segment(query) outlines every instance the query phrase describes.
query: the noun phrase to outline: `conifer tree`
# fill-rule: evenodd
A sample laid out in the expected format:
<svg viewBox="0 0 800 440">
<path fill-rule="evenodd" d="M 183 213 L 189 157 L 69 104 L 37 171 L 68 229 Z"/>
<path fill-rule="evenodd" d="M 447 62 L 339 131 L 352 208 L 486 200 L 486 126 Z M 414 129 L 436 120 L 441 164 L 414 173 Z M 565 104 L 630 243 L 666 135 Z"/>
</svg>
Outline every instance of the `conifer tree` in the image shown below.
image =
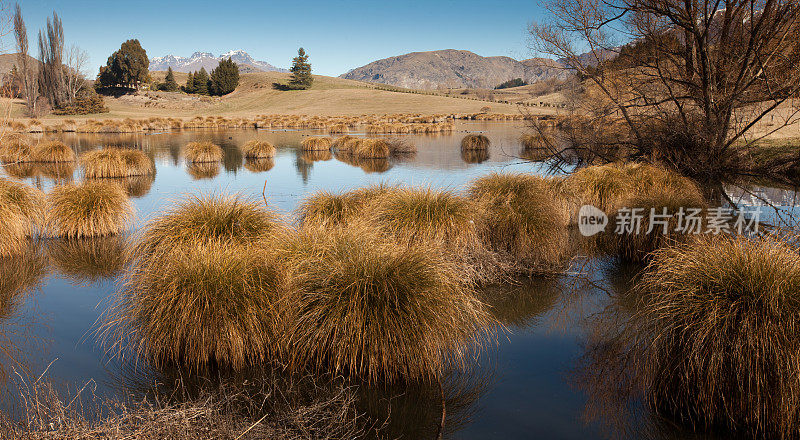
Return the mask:
<svg viewBox="0 0 800 440">
<path fill-rule="evenodd" d="M 194 85 L 194 76 L 192 72 L 189 72 L 186 84 L 184 88 L 185 93 L 190 93 L 190 94 L 195 92 Z"/>
<path fill-rule="evenodd" d="M 211 71 L 211 81 L 212 87 L 210 91 L 212 94 L 219 95 L 225 95 L 234 91 L 238 85 L 239 81 L 239 70 L 237 65 L 229 58 L 226 60 L 221 60 L 216 68 Z"/>
<path fill-rule="evenodd" d="M 292 74 L 289 85 L 291 89 L 301 90 L 310 88 L 313 82 L 313 77 L 311 73 L 311 66 L 308 62 L 308 56 L 302 46 L 298 51 L 298 57 L 293 58 L 290 70 Z"/>
<path fill-rule="evenodd" d="M 173 71 L 171 67 L 169 67 L 163 84 L 161 87 L 162 90 L 170 92 L 174 92 L 179 89 L 178 85 L 175 79 Z"/>
<path fill-rule="evenodd" d="M 194 75 L 194 93 L 202 95 L 209 95 L 208 85 L 209 81 L 209 76 L 206 70 L 201 67 L 200 71 Z"/>
</svg>

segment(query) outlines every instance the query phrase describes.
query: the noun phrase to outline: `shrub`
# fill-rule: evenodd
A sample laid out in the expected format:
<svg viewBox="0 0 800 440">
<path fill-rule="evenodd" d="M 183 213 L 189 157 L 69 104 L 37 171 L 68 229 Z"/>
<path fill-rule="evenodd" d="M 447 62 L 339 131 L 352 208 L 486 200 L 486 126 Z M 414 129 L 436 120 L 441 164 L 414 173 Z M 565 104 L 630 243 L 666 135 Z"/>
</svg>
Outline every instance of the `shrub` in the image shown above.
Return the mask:
<svg viewBox="0 0 800 440">
<path fill-rule="evenodd" d="M 48 207 L 47 231 L 54 236 L 77 238 L 110 235 L 121 233 L 127 229 L 133 213 L 133 208 L 125 192 L 122 187 L 114 183 L 98 181 L 87 181 L 80 184 L 70 184 L 57 186 L 47 195 Z"/>
<path fill-rule="evenodd" d="M 276 153 L 276 147 L 267 141 L 251 140 L 244 144 L 242 148 L 245 159 L 258 159 L 273 158 Z"/>
<path fill-rule="evenodd" d="M 537 176 L 521 174 L 493 174 L 473 180 L 469 188 L 469 195 L 482 209 L 477 221 L 480 232 L 488 248 L 505 255 L 522 269 L 530 270 L 548 269 L 563 260 L 566 237 L 566 228 L 569 218 L 568 214 L 557 198 L 548 179 Z"/>
<path fill-rule="evenodd" d="M 197 163 L 202 162 L 218 162 L 222 160 L 223 156 L 223 150 L 219 146 L 209 142 L 191 142 L 184 147 L 184 156 L 187 162 Z"/>
<path fill-rule="evenodd" d="M 670 415 L 697 428 L 725 427 L 747 437 L 791 438 L 797 435 L 800 418 L 800 376 L 796 373 L 800 360 L 800 336 L 792 330 L 800 323 L 800 308 L 797 294 L 800 290 L 800 258 L 795 248 L 774 237 L 752 239 L 719 235 L 697 237 L 692 242 L 656 251 L 641 281 L 640 290 L 648 295 L 641 311 L 634 316 L 631 332 L 635 337 L 634 354 L 646 388 L 647 403 L 657 412 Z"/>
<path fill-rule="evenodd" d="M 438 258 L 436 251 L 424 245 L 405 247 L 381 239 L 367 227 L 351 223 L 348 227 L 302 233 L 287 245 L 287 262 L 297 270 L 299 290 L 287 303 L 291 308 L 287 338 L 291 363 L 296 368 L 347 374 L 363 378 L 370 382 L 439 378 L 447 366 L 464 362 L 467 356 L 490 331 L 493 323 L 483 306 L 460 279 L 457 268 Z"/>
<path fill-rule="evenodd" d="M 57 115 L 83 115 L 103 113 L 109 112 L 109 108 L 105 106 L 104 98 L 93 89 L 89 88 L 84 88 L 80 95 L 75 99 L 73 103 L 56 109 L 52 112 Z"/>
<path fill-rule="evenodd" d="M 461 144 L 461 151 L 474 150 L 484 150 L 488 149 L 490 145 L 490 141 L 487 137 L 483 135 L 473 134 L 468 134 L 462 139 Z"/>
<path fill-rule="evenodd" d="M 41 143 L 34 148 L 31 157 L 32 161 L 37 162 L 56 163 L 67 162 L 71 162 L 75 161 L 76 157 L 74 150 L 62 142 L 58 141 L 50 141 Z"/>
<path fill-rule="evenodd" d="M 321 151 L 330 150 L 333 140 L 328 137 L 311 137 L 303 140 L 302 145 L 304 151 Z"/>
<path fill-rule="evenodd" d="M 515 78 L 510 80 L 509 80 L 502 83 L 495 87 L 495 89 L 501 89 L 517 87 L 528 85 L 527 81 L 526 83 L 522 78 Z"/>
<path fill-rule="evenodd" d="M 226 60 L 220 60 L 218 66 L 212 70 L 210 77 L 211 87 L 211 92 L 216 95 L 225 95 L 234 91 L 239 83 L 239 70 L 238 65 L 229 58 Z"/>
</svg>

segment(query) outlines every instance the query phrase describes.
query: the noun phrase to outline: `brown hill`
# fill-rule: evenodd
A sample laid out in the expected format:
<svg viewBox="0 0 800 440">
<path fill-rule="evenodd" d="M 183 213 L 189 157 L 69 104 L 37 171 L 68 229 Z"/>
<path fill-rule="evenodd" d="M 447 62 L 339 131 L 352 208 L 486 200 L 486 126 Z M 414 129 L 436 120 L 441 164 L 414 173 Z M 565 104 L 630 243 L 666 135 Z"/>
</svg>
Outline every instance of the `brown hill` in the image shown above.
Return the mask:
<svg viewBox="0 0 800 440">
<path fill-rule="evenodd" d="M 416 89 L 455 88 L 493 88 L 502 83 L 511 79 L 520 78 L 530 83 L 553 78 L 565 78 L 567 74 L 562 65 L 556 61 L 547 59 L 532 59 L 520 61 L 505 56 L 484 57 L 469 51 L 448 49 L 428 52 L 415 52 L 376 61 L 352 70 L 340 77 L 347 79 L 386 84 L 400 87 Z"/>
</svg>

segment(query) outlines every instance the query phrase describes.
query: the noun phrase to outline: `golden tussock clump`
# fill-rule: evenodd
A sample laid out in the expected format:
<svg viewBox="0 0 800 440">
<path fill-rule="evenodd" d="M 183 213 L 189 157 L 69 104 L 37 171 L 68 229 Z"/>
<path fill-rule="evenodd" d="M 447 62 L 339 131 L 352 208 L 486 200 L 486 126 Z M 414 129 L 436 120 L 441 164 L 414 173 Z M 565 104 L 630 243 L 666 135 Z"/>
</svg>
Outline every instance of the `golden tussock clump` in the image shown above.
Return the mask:
<svg viewBox="0 0 800 440">
<path fill-rule="evenodd" d="M 473 180 L 468 189 L 469 196 L 481 209 L 477 220 L 479 232 L 488 248 L 508 258 L 511 264 L 515 264 L 523 271 L 550 270 L 564 261 L 567 236 L 568 213 L 553 191 L 553 184 L 549 179 L 538 176 L 522 174 L 499 174 L 495 173 Z"/>
<path fill-rule="evenodd" d="M 328 128 L 328 132 L 332 134 L 344 134 L 349 132 L 349 128 L 347 124 L 341 123 L 337 123 L 339 124 L 334 124 L 329 127 Z"/>
<path fill-rule="evenodd" d="M 56 163 L 69 162 L 73 162 L 77 159 L 75 153 L 72 148 L 60 141 L 50 141 L 41 143 L 34 147 L 31 156 L 31 160 L 35 162 Z"/>
<path fill-rule="evenodd" d="M 275 163 L 272 158 L 250 159 L 249 158 L 245 160 L 244 167 L 251 172 L 256 173 L 265 172 L 269 171 L 274 167 Z"/>
<path fill-rule="evenodd" d="M 800 420 L 800 376 L 796 373 L 800 360 L 800 334 L 790 330 L 800 325 L 800 303 L 796 294 L 800 289 L 800 257 L 795 246 L 798 238 L 769 236 L 753 239 L 723 235 L 704 235 L 680 245 L 656 251 L 637 288 L 646 295 L 641 309 L 634 316 L 623 335 L 632 352 L 635 371 L 639 371 L 647 402 L 652 409 L 700 429 L 726 428 L 749 438 L 793 438 L 798 431 Z"/>
<path fill-rule="evenodd" d="M 210 142 L 189 142 L 184 148 L 183 153 L 187 162 L 195 163 L 208 162 L 218 162 L 222 160 L 223 156 L 223 151 L 221 147 Z"/>
<path fill-rule="evenodd" d="M 122 290 L 105 318 L 101 333 L 105 340 L 121 351 L 128 348 L 158 365 L 182 364 L 199 369 L 214 364 L 239 369 L 264 362 L 278 350 L 282 314 L 278 308 L 280 295 L 290 294 L 285 272 L 272 242 L 287 230 L 280 217 L 260 204 L 232 196 L 212 196 L 190 196 L 148 223 L 134 245 L 135 258 Z"/>
<path fill-rule="evenodd" d="M 0 162 L 5 163 L 16 163 L 29 162 L 31 161 L 32 149 L 26 138 L 22 136 L 12 135 L 5 135 L 0 142 Z"/>
<path fill-rule="evenodd" d="M 37 230 L 42 228 L 44 222 L 45 206 L 45 195 L 41 190 L 23 183 L 4 178 L 0 178 L 0 204 L 9 210 L 14 211 L 24 224 L 24 234 L 28 236 L 33 236 Z M 4 221 L 2 216 L 0 221 Z M 8 221 L 12 222 L 13 218 Z"/>
<path fill-rule="evenodd" d="M 52 236 L 76 238 L 112 235 L 124 232 L 128 227 L 133 214 L 133 208 L 127 195 L 121 186 L 115 183 L 100 181 L 87 181 L 82 183 L 57 186 L 47 195 L 48 209 L 46 227 L 47 232 Z"/>
<path fill-rule="evenodd" d="M 490 144 L 490 140 L 486 136 L 477 134 L 468 134 L 462 139 L 461 143 L 461 147 L 462 151 L 469 150 L 485 150 L 489 148 Z"/>
<path fill-rule="evenodd" d="M 321 151 L 330 150 L 334 139 L 327 137 L 311 137 L 303 140 L 301 144 L 304 151 Z"/>
<path fill-rule="evenodd" d="M 276 149 L 274 145 L 266 141 L 252 140 L 245 143 L 242 147 L 243 156 L 247 159 L 260 159 L 273 158 L 276 154 Z"/>
<path fill-rule="evenodd" d="M 376 139 L 367 138 L 363 139 L 359 139 L 351 151 L 354 156 L 363 159 L 389 159 L 391 151 L 388 142 L 382 139 Z"/>
<path fill-rule="evenodd" d="M 81 157 L 81 161 L 84 171 L 84 175 L 87 179 L 114 178 L 145 175 L 150 175 L 155 173 L 155 167 L 153 161 L 143 152 L 138 150 L 114 148 L 107 148 L 84 153 Z"/>
<path fill-rule="evenodd" d="M 23 248 L 25 241 L 25 235 L 27 227 L 27 223 L 16 210 L 4 204 L 0 204 L 0 217 L 3 219 L 0 223 L 0 258 L 18 254 Z"/>
<path fill-rule="evenodd" d="M 361 138 L 354 136 L 349 135 L 345 135 L 337 138 L 333 140 L 331 147 L 338 151 L 350 151 L 354 149 L 355 145 Z"/>
<path fill-rule="evenodd" d="M 362 378 L 372 383 L 413 379 L 433 380 L 440 378 L 448 366 L 463 364 L 467 359 L 493 331 L 494 322 L 466 284 L 461 281 L 457 267 L 438 257 L 437 252 L 424 244 L 408 247 L 383 239 L 369 227 L 351 223 L 347 228 L 319 229 L 302 232 L 287 244 L 285 251 L 287 264 L 295 269 L 297 288 L 286 302 L 288 306 L 287 344 L 291 366 L 300 371 L 322 371 Z"/>
<path fill-rule="evenodd" d="M 345 226 L 351 221 L 358 218 L 363 219 L 368 217 L 372 204 L 381 197 L 398 189 L 398 187 L 382 183 L 354 190 L 340 194 L 323 191 L 316 192 L 305 198 L 300 204 L 296 211 L 301 227 L 313 227 L 325 229 L 333 227 Z"/>
</svg>

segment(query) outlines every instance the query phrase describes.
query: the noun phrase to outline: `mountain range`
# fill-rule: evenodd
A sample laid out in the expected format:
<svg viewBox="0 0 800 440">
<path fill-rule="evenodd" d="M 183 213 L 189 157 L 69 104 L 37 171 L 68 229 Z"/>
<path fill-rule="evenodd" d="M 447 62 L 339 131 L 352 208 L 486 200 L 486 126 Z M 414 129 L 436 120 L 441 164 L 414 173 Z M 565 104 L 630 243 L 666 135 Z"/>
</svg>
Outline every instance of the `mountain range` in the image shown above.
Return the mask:
<svg viewBox="0 0 800 440">
<path fill-rule="evenodd" d="M 340 78 L 392 85 L 400 87 L 418 89 L 434 89 L 439 87 L 454 88 L 493 88 L 510 79 L 521 78 L 529 83 L 555 78 L 566 78 L 570 73 L 561 62 L 552 59 L 534 58 L 520 61 L 504 56 L 484 57 L 469 51 L 448 49 L 425 52 L 415 52 L 374 61 L 366 65 L 352 70 L 340 76 Z"/>
<path fill-rule="evenodd" d="M 239 67 L 241 73 L 268 71 L 288 72 L 288 70 L 276 67 L 266 62 L 253 59 L 248 53 L 242 50 L 233 50 L 221 55 L 217 58 L 214 54 L 207 52 L 195 52 L 189 58 L 173 55 L 151 58 L 149 68 L 150 71 L 165 71 L 170 67 L 177 72 L 191 72 L 198 71 L 202 68 L 209 72 L 218 65 L 220 60 L 231 58 Z"/>
</svg>

